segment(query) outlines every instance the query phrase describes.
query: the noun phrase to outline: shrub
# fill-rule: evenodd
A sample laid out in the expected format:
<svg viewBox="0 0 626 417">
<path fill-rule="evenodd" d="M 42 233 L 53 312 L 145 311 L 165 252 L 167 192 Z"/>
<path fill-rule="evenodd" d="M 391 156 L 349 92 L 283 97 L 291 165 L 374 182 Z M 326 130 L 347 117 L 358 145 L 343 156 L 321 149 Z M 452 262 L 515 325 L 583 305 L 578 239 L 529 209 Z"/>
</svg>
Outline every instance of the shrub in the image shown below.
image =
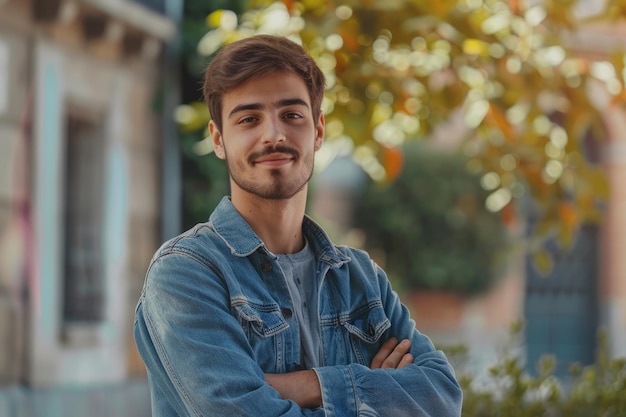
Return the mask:
<svg viewBox="0 0 626 417">
<path fill-rule="evenodd" d="M 557 358 L 546 354 L 537 365 L 537 376 L 532 376 L 525 370 L 521 358 L 514 356 L 502 358 L 491 368 L 485 377 L 478 379 L 467 374 L 458 376 L 464 392 L 463 417 L 626 417 L 626 358 L 610 358 L 606 332 L 600 331 L 598 338 L 598 349 L 595 363 L 584 367 L 578 364 L 572 365 L 568 379 L 557 379 L 553 373 Z M 463 352 L 463 348 L 452 350 L 451 359 L 454 363 Z"/>
<path fill-rule="evenodd" d="M 398 178 L 389 184 L 369 183 L 355 203 L 354 226 L 363 231 L 366 237 L 366 248 L 375 253 L 383 252 L 385 256 L 384 266 L 391 278 L 409 289 L 444 290 L 467 294 L 478 293 L 488 288 L 498 275 L 494 271 L 507 246 L 507 233 L 499 214 L 490 212 L 485 207 L 485 200 L 488 194 L 481 186 L 479 177 L 470 173 L 466 168 L 467 159 L 460 155 L 429 150 L 421 144 L 412 143 L 404 148 L 405 160 L 403 169 Z"/>
</svg>

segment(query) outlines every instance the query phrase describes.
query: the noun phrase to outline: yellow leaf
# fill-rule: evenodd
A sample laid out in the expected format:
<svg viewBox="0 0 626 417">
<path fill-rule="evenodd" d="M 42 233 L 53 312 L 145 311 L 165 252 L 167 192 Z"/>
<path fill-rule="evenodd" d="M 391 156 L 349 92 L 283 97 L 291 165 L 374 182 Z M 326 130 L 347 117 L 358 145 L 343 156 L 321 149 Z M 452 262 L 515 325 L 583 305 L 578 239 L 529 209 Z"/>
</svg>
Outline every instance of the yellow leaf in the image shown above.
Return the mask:
<svg viewBox="0 0 626 417">
<path fill-rule="evenodd" d="M 488 112 L 487 116 L 487 120 L 497 127 L 503 134 L 508 141 L 512 141 L 514 139 L 512 130 L 511 125 L 506 118 L 504 114 L 499 108 L 495 107 L 493 103 L 490 103 Z"/>
<path fill-rule="evenodd" d="M 557 234 L 558 243 L 561 248 L 567 249 L 571 248 L 574 242 L 574 237 L 578 227 L 571 227 L 563 223 L 562 222 L 558 230 L 558 236 Z"/>
<path fill-rule="evenodd" d="M 220 9 L 211 13 L 207 16 L 206 21 L 207 26 L 215 28 L 220 26 L 222 16 L 224 12 L 224 10 Z"/>
<path fill-rule="evenodd" d="M 552 256 L 547 251 L 543 250 L 537 250 L 533 256 L 533 261 L 534 265 L 539 273 L 543 276 L 549 275 L 552 271 L 554 266 Z"/>
<path fill-rule="evenodd" d="M 485 42 L 478 39 L 465 39 L 462 46 L 464 54 L 472 55 L 489 56 L 489 45 Z"/>
</svg>

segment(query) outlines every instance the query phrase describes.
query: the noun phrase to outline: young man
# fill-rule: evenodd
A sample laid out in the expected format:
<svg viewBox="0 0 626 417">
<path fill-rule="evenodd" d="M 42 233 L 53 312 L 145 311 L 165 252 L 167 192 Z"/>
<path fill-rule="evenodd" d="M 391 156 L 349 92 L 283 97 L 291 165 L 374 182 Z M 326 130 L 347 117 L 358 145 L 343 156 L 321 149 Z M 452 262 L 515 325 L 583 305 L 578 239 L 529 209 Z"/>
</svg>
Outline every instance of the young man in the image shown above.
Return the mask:
<svg viewBox="0 0 626 417">
<path fill-rule="evenodd" d="M 152 259 L 136 313 L 134 332 L 136 343 L 147 367 L 154 416 L 412 416 L 448 417 L 460 415 L 462 393 L 444 353 L 436 351 L 428 338 L 419 333 L 381 269 L 362 251 L 334 245 L 320 227 L 305 215 L 307 185 L 313 170 L 314 154 L 322 146 L 325 120 L 320 108 L 324 92 L 324 75 L 303 48 L 285 38 L 261 35 L 234 42 L 219 52 L 206 71 L 204 93 L 213 119 L 209 126 L 216 155 L 226 161 L 230 176 L 231 195 L 223 199 L 207 221 L 163 245 Z"/>
</svg>

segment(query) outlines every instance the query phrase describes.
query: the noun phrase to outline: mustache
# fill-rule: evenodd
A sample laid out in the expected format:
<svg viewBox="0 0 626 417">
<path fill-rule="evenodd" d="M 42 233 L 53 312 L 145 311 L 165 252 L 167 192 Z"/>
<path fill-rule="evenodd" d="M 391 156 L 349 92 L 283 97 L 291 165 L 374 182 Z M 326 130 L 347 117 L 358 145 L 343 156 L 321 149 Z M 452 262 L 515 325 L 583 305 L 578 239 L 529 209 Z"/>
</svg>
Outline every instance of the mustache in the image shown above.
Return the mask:
<svg viewBox="0 0 626 417">
<path fill-rule="evenodd" d="M 294 157 L 294 158 L 298 158 L 299 154 L 298 151 L 288 146 L 279 144 L 272 147 L 265 148 L 261 151 L 251 153 L 248 157 L 248 162 L 251 163 L 255 160 L 262 157 L 276 153 L 282 153 L 290 155 Z"/>
</svg>

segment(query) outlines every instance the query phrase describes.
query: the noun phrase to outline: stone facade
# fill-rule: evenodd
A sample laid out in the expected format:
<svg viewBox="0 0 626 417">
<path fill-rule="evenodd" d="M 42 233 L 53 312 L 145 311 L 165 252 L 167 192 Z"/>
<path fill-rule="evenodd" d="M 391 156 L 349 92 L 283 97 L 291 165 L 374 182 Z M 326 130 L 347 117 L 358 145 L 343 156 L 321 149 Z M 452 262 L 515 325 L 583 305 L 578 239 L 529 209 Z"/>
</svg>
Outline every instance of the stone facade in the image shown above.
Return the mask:
<svg viewBox="0 0 626 417">
<path fill-rule="evenodd" d="M 0 416 L 82 415 L 96 403 L 105 403 L 117 411 L 102 415 L 137 416 L 150 414 L 144 370 L 132 342 L 132 318 L 148 261 L 162 240 L 161 178 L 162 166 L 162 115 L 152 110 L 162 74 L 161 56 L 168 42 L 177 35 L 174 21 L 129 1 L 7 0 L 0 2 Z M 85 259 L 95 259 L 97 268 L 85 264 Z"/>
</svg>

